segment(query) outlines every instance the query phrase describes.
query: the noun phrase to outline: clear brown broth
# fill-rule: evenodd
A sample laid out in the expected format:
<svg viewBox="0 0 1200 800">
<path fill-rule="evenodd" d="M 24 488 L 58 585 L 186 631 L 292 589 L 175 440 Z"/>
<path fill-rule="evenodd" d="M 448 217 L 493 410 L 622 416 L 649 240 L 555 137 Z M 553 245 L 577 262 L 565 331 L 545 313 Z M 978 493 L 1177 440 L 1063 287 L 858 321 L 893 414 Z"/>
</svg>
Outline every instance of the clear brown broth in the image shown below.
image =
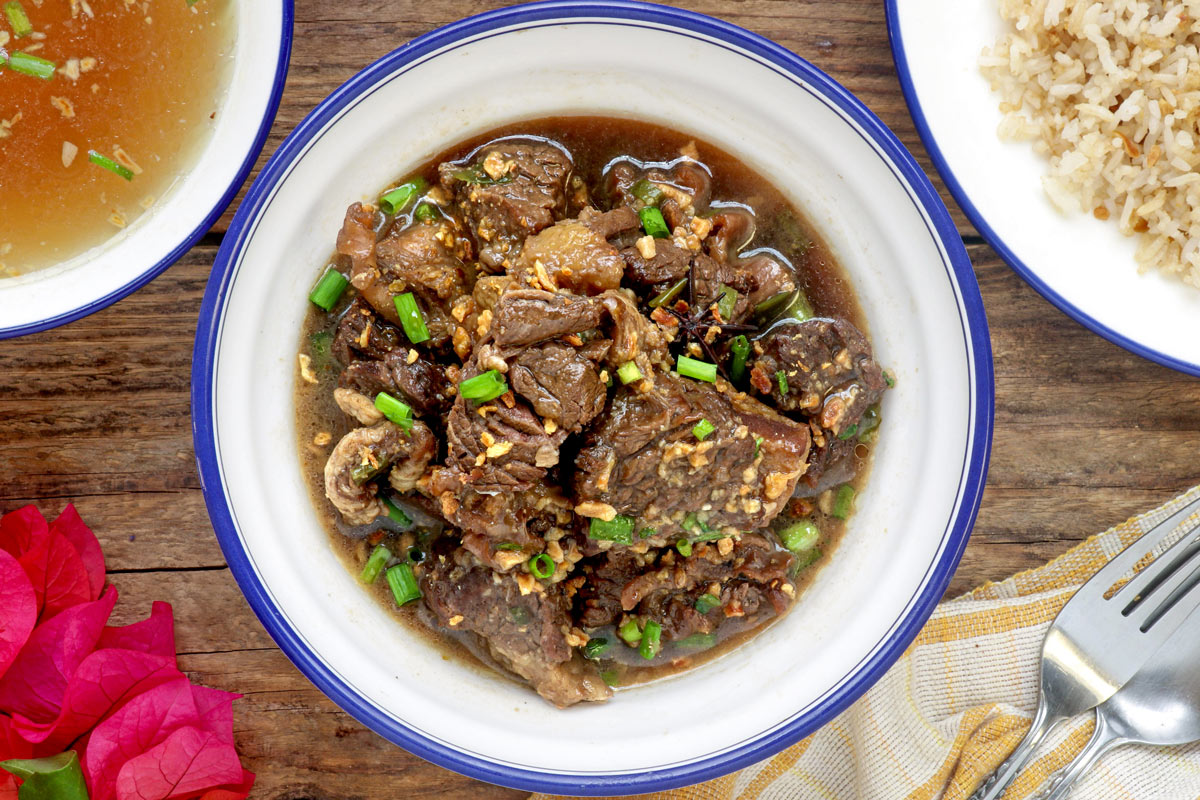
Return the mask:
<svg viewBox="0 0 1200 800">
<path fill-rule="evenodd" d="M 388 186 L 419 175 L 435 186 L 438 163 L 462 160 L 485 143 L 504 136 L 542 137 L 565 147 L 572 155 L 576 174 L 595 187 L 605 166 L 618 157 L 631 157 L 643 162 L 665 162 L 678 158 L 681 149 L 694 142 L 701 160 L 712 171 L 714 201 L 745 203 L 755 210 L 758 221 L 755 236 L 742 252 L 769 247 L 784 255 L 796 268 L 817 316 L 838 316 L 849 320 L 870 335 L 848 277 L 816 230 L 772 183 L 728 153 L 693 136 L 658 125 L 635 120 L 606 117 L 558 117 L 514 123 L 458 143 Z M 317 369 L 317 385 L 297 378 L 295 394 L 297 442 L 305 478 L 315 509 L 329 533 L 332 548 L 352 574 L 360 572 L 373 546 L 365 538 L 369 530 L 346 525 L 324 495 L 323 470 L 331 448 L 354 426 L 331 398 L 339 376 L 336 363 Z M 721 624 L 716 646 L 697 652 L 665 645 L 662 656 L 650 667 L 637 663 L 634 649 L 609 648 L 620 657 L 602 663 L 615 673 L 614 685 L 620 687 L 649 682 L 694 668 L 715 659 L 753 638 L 781 617 L 772 615 L 751 619 L 741 625 Z M 471 635 L 432 629 L 422 621 L 422 603 L 397 608 L 385 581 L 366 587 L 398 620 L 449 657 L 460 658 L 481 667 L 498 668 Z M 820 528 L 819 557 L 796 575 L 795 583 L 798 597 L 830 559 L 843 538 L 846 522 L 816 510 L 810 516 Z M 310 305 L 299 343 L 299 353 L 309 353 L 313 336 L 334 330 L 337 317 Z M 870 449 L 865 446 L 855 451 L 855 477 L 849 482 L 859 491 L 865 483 L 871 462 Z M 785 511 L 772 526 L 775 530 L 795 518 Z M 332 438 L 327 446 L 314 445 L 314 437 L 327 432 Z M 343 308 L 353 296 L 350 288 L 339 304 Z"/>
</svg>

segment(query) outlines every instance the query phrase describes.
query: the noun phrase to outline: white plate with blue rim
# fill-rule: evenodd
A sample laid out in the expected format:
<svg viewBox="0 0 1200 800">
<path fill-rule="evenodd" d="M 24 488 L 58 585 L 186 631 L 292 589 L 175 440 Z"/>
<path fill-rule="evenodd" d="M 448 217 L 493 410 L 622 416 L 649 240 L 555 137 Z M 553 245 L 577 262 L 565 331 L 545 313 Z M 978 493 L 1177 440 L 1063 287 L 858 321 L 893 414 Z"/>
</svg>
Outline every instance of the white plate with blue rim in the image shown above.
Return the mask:
<svg viewBox="0 0 1200 800">
<path fill-rule="evenodd" d="M 235 38 L 227 85 L 212 124 L 212 131 L 199 154 L 150 210 L 110 239 L 66 261 L 14 277 L 0 277 L 0 340 L 51 329 L 97 312 L 144 286 L 183 256 L 219 218 L 242 185 L 260 153 L 275 118 L 287 73 L 292 38 L 293 0 L 233 3 Z"/>
<path fill-rule="evenodd" d="M 1093 332 L 1138 355 L 1192 375 L 1200 375 L 1200 342 L 1195 321 L 1200 318 L 1200 292 L 1158 272 L 1139 274 L 1135 258 L 1136 240 L 1121 235 L 1116 225 L 1082 213 L 1066 216 L 1051 203 L 1041 188 L 1048 161 L 1034 152 L 1030 142 L 1001 142 L 996 133 L 1001 120 L 1000 101 L 977 66 L 983 49 L 994 45 L 1004 30 L 997 0 L 886 0 L 889 36 L 902 89 L 923 142 L 941 176 L 965 214 L 997 253 L 1042 296 Z"/>
<path fill-rule="evenodd" d="M 210 516 L 231 569 L 251 606 L 284 652 L 332 700 L 383 737 L 437 764 L 487 782 L 563 794 L 608 795 L 660 790 L 711 779 L 773 755 L 830 720 L 878 680 L 914 637 L 942 595 L 967 541 L 983 489 L 991 434 L 993 397 L 990 347 L 979 292 L 960 237 L 925 175 L 891 133 L 855 98 L 807 62 L 761 37 L 711 18 L 669 7 L 619 1 L 526 4 L 473 17 L 414 40 L 360 72 L 316 108 L 286 140 L 250 190 L 218 255 L 202 308 L 192 370 L 195 447 Z M 509 122 L 573 114 L 627 116 L 670 125 L 721 147 L 767 176 L 814 222 L 855 283 L 879 358 L 898 376 L 887 397 L 873 470 L 842 545 L 788 617 L 704 668 L 618 692 L 609 703 L 557 710 L 525 687 L 450 660 L 399 624 L 344 569 L 309 499 L 297 456 L 292 396 L 300 331 L 310 288 L 330 253 L 347 205 L 376 197 L 387 184 L 456 142 Z"/>
</svg>

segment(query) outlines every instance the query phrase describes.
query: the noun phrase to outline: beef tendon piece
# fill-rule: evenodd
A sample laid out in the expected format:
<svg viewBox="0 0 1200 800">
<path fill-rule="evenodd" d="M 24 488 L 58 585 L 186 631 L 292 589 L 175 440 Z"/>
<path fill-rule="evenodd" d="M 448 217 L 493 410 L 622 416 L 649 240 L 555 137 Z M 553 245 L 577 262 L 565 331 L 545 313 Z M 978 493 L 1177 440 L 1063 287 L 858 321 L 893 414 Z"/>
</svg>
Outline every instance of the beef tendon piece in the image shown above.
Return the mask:
<svg viewBox="0 0 1200 800">
<path fill-rule="evenodd" d="M 618 288 L 625 268 L 625 263 L 617 249 L 600 233 L 574 219 L 553 225 L 526 239 L 519 256 L 515 261 L 512 272 L 523 285 L 554 290 L 562 288 L 577 294 L 597 294 L 603 291 Z"/>
<path fill-rule="evenodd" d="M 473 234 L 480 262 L 492 270 L 502 269 L 516 257 L 525 238 L 547 228 L 565 212 L 566 187 L 572 168 L 570 157 L 562 150 L 544 142 L 513 139 L 504 139 L 479 147 L 472 164 L 446 163 L 439 166 L 441 185 L 453 194 Z"/>
<path fill-rule="evenodd" d="M 805 469 L 810 440 L 808 427 L 790 420 L 721 381 L 716 386 L 664 372 L 652 392 L 620 392 L 589 431 L 575 462 L 574 500 L 597 517 L 611 512 L 636 518 L 638 529 L 650 528 L 660 537 L 734 535 L 767 525 L 784 507 Z M 713 429 L 701 440 L 694 429 L 704 419 Z"/>
<path fill-rule="evenodd" d="M 346 434 L 335 447 L 328 458 L 324 471 L 326 495 L 348 525 L 367 525 L 385 512 L 377 495 L 378 487 L 372 479 L 389 471 L 407 475 L 421 475 L 436 454 L 437 443 L 430 429 L 419 421 L 414 423 L 411 431 L 406 432 L 390 421 L 385 421 L 373 426 L 357 428 Z M 410 490 L 415 484 L 415 476 L 405 488 Z"/>
<path fill-rule="evenodd" d="M 441 625 L 448 630 L 473 633 L 486 645 L 492 657 L 501 665 L 530 683 L 542 697 L 559 707 L 566 707 L 582 701 L 602 701 L 611 697 L 611 691 L 601 678 L 595 666 L 574 653 L 566 638 L 571 628 L 566 599 L 559 584 L 546 584 L 528 579 L 523 586 L 514 575 L 498 575 L 478 562 L 472 554 L 460 548 L 432 558 L 420 581 L 426 604 Z"/>
<path fill-rule="evenodd" d="M 523 400 L 506 395 L 511 404 L 500 398 L 479 404 L 458 396 L 447 419 L 447 465 L 462 473 L 464 483 L 483 493 L 524 491 L 546 479 L 548 470 L 558 464 L 560 447 L 568 432 L 559 428 L 549 432 L 546 425 Z"/>
<path fill-rule="evenodd" d="M 453 388 L 446 375 L 445 368 L 428 357 L 426 353 L 411 346 L 389 352 L 380 360 L 356 360 L 344 369 L 339 378 L 339 390 L 348 389 L 364 395 L 373 400 L 379 392 L 386 392 L 410 405 L 420 415 L 442 414 L 449 409 L 453 401 Z"/>
<path fill-rule="evenodd" d="M 821 427 L 839 436 L 858 423 L 867 409 L 878 402 L 887 387 L 881 367 L 874 359 L 867 339 L 851 322 L 837 318 L 817 318 L 799 322 L 784 322 L 773 327 L 755 342 L 750 371 L 751 385 L 779 410 L 799 411 L 809 416 Z"/>
</svg>

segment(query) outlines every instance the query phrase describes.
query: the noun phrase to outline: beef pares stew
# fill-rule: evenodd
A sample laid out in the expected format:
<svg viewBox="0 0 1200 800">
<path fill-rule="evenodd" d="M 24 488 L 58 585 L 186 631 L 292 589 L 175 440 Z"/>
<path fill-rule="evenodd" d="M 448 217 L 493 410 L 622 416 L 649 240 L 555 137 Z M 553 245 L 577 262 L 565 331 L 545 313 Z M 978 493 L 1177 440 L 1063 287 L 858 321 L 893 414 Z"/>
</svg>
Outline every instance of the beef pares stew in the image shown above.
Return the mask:
<svg viewBox="0 0 1200 800">
<path fill-rule="evenodd" d="M 368 203 L 349 207 L 332 259 L 315 286 L 301 346 L 297 401 L 301 453 L 316 503 L 347 563 L 389 607 L 446 646 L 524 681 L 556 706 L 603 700 L 619 687 L 695 666 L 743 641 L 786 612 L 837 545 L 865 475 L 879 424 L 879 402 L 891 379 L 874 360 L 851 287 L 819 237 L 770 183 L 722 151 L 660 126 L 608 118 L 554 118 L 515 125 L 458 145 Z"/>
</svg>

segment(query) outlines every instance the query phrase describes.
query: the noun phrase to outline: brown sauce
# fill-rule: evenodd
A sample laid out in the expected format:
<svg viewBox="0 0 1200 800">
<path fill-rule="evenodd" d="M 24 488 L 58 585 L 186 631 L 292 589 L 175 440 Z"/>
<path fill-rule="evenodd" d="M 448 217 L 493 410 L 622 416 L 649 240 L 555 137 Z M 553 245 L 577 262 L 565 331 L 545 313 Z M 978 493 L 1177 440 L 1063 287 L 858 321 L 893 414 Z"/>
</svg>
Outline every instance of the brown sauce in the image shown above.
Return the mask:
<svg viewBox="0 0 1200 800">
<path fill-rule="evenodd" d="M 769 181 L 727 153 L 682 132 L 639 121 L 601 117 L 562 117 L 521 122 L 493 130 L 454 146 L 387 186 L 421 175 L 431 187 L 437 184 L 437 164 L 468 158 L 479 146 L 503 136 L 540 137 L 562 145 L 572 156 L 575 171 L 592 187 L 615 158 L 631 158 L 641 162 L 668 162 L 679 157 L 681 149 L 695 147 L 696 158 L 711 169 L 713 201 L 744 204 L 754 209 L 758 223 L 754 236 L 742 253 L 768 248 L 780 253 L 795 267 L 816 316 L 838 316 L 849 320 L 865 333 L 869 332 L 848 278 L 815 229 Z M 437 526 L 418 525 L 401 536 L 385 520 L 360 529 L 346 525 L 324 495 L 323 468 L 333 445 L 359 423 L 346 416 L 332 399 L 340 368 L 323 350 L 337 324 L 337 316 L 310 306 L 301 334 L 298 353 L 311 356 L 317 383 L 297 379 L 295 396 L 297 440 L 304 476 L 316 509 L 341 560 L 352 573 L 359 574 L 381 529 L 395 548 L 426 548 Z M 651 666 L 640 660 L 634 648 L 612 647 L 601 664 L 606 682 L 618 687 L 648 682 L 700 666 L 745 643 L 780 618 L 770 611 L 734 624 L 721 624 L 713 641 L 681 646 L 668 644 Z M 366 588 L 397 618 L 446 654 L 497 668 L 473 636 L 433 630 L 421 620 L 426 614 L 420 601 L 398 608 L 384 580 Z M 800 502 L 805 516 L 816 522 L 822 534 L 809 559 L 794 576 L 797 598 L 832 557 L 843 537 L 846 522 L 830 514 L 829 495 Z M 854 450 L 853 475 L 845 481 L 859 491 L 865 483 L 871 460 L 871 447 L 865 443 Z M 776 531 L 796 518 L 787 510 L 771 524 Z M 334 310 L 345 307 L 355 294 L 351 287 Z M 616 634 L 610 629 L 589 632 L 613 641 Z M 326 268 L 314 265 L 314 277 Z"/>
</svg>

